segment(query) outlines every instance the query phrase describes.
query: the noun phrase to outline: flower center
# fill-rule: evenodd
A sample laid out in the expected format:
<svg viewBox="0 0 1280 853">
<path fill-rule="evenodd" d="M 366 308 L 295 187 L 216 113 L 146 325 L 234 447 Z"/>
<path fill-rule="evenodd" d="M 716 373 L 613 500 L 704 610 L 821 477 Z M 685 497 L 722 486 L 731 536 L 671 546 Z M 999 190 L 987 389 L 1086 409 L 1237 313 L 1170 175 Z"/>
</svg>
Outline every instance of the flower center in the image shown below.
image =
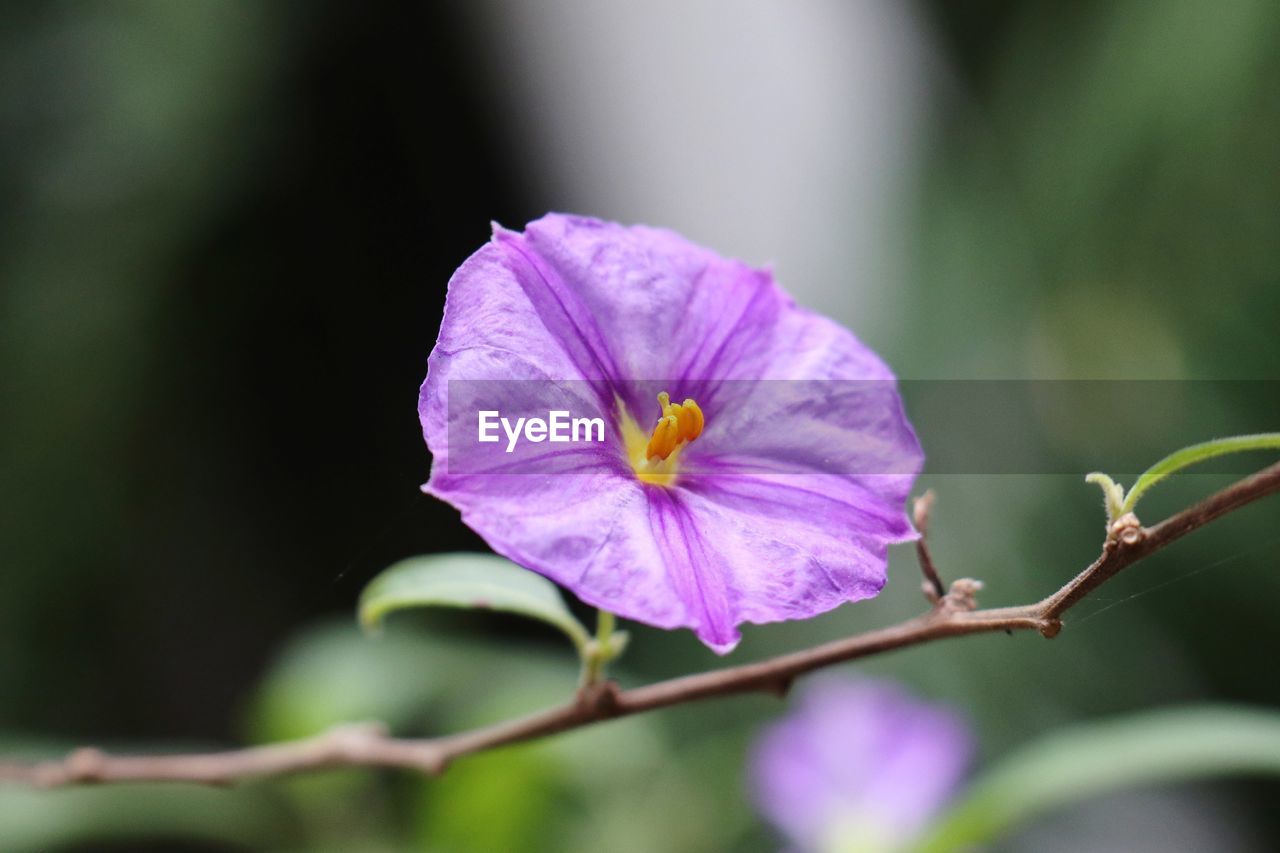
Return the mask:
<svg viewBox="0 0 1280 853">
<path fill-rule="evenodd" d="M 624 409 L 622 413 L 622 431 L 628 458 L 638 478 L 645 483 L 668 486 L 674 482 L 680 452 L 686 444 L 696 440 L 703 430 L 706 421 L 700 407 L 690 398 L 681 403 L 672 403 L 666 391 L 657 394 L 661 410 L 661 416 L 647 439 L 639 427 Z"/>
</svg>

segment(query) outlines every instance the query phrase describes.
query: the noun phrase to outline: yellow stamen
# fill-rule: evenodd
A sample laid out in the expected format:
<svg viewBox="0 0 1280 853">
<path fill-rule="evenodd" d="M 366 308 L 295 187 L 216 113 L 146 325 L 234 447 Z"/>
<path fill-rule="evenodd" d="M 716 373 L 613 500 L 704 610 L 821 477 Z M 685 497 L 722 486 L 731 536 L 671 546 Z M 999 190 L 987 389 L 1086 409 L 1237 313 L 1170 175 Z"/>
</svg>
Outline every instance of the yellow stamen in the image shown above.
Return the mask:
<svg viewBox="0 0 1280 853">
<path fill-rule="evenodd" d="M 646 451 L 646 458 L 664 460 L 684 442 L 693 441 L 701 434 L 705 420 L 700 408 L 692 399 L 687 399 L 681 404 L 671 404 L 669 394 L 665 391 L 656 395 L 663 414 L 654 429 Z"/>
<path fill-rule="evenodd" d="M 671 453 L 680 440 L 679 422 L 676 415 L 667 415 L 659 420 L 654 429 L 647 448 L 646 457 L 651 458 L 666 459 Z"/>
<path fill-rule="evenodd" d="M 705 417 L 699 406 L 690 398 L 686 398 L 681 405 L 683 415 L 687 416 L 689 421 L 688 426 L 684 427 L 682 422 L 682 434 L 687 441 L 692 441 L 699 437 L 704 427 Z"/>
<path fill-rule="evenodd" d="M 645 483 L 668 486 L 674 482 L 680 453 L 684 446 L 700 436 L 705 426 L 705 417 L 699 406 L 691 399 L 685 399 L 683 403 L 672 403 L 666 391 L 657 394 L 661 415 L 647 438 L 619 401 L 623 437 L 628 457 L 638 478 Z"/>
</svg>

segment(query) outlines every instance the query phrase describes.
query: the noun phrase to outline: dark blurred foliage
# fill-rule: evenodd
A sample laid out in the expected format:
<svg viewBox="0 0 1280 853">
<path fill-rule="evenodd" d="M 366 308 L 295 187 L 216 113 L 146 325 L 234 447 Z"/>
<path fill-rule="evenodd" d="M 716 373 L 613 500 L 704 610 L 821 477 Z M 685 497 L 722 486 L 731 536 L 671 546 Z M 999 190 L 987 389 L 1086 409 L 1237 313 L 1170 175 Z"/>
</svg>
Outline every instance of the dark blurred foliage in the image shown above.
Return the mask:
<svg viewBox="0 0 1280 853">
<path fill-rule="evenodd" d="M 447 5 L 307 4 L 267 16 L 252 6 L 200 7 L 218 38 L 207 37 L 192 9 L 61 5 L 9 10 L 5 169 L 6 354 L 4 595 L 0 599 L 3 723 L 74 735 L 227 735 L 236 703 L 272 648 L 298 624 L 322 612 L 348 612 L 370 574 L 403 554 L 480 546 L 450 509 L 417 494 L 429 466 L 415 418 L 416 397 L 452 268 L 487 237 L 489 219 L 526 220 L 517 184 L 492 149 L 484 86 Z M 130 127 L 123 111 L 155 107 L 157 127 Z M 94 181 L 91 193 L 47 184 Z"/>
<path fill-rule="evenodd" d="M 381 568 L 408 554 L 484 548 L 451 508 L 418 494 L 429 467 L 414 409 L 451 271 L 487 238 L 490 219 L 516 225 L 543 213 L 526 163 L 515 163 L 485 42 L 459 3 L 7 3 L 0 7 L 0 709 L 0 734 L 25 748 L 76 742 L 217 741 L 301 734 L 333 717 L 381 713 L 407 732 L 446 729 L 551 701 L 572 684 L 572 663 L 548 634 L 492 618 L 436 617 L 437 640 L 403 630 L 374 645 L 345 634 L 360 587 Z M 985 3 L 924 3 L 924 22 L 956 74 L 930 129 L 909 244 L 913 269 L 889 361 L 908 377 L 1271 378 L 1280 355 L 1280 174 L 1273 163 L 1280 126 L 1280 14 L 1269 3 Z M 173 835 L 226 844 L 216 824 L 237 823 L 244 842 L 288 812 L 292 844 L 346 849 L 375 831 L 454 849 L 520 845 L 527 849 L 597 849 L 599 838 L 667 836 L 673 849 L 769 849 L 741 797 L 741 746 L 778 704 L 752 698 L 610 728 L 461 765 L 446 785 L 340 774 L 219 799 L 174 800 L 173 813 L 205 815 Z M 996 636 L 910 652 L 866 666 L 960 705 L 975 719 L 988 757 L 1069 721 L 1190 699 L 1280 705 L 1269 653 L 1279 639 L 1271 603 L 1279 592 L 1274 506 L 1251 508 L 1119 581 L 1055 644 Z M 1098 496 L 1073 477 L 933 477 L 924 480 L 940 492 L 934 544 L 946 574 L 984 577 L 991 605 L 1042 595 L 1094 555 L 1102 524 Z M 884 622 L 920 608 L 909 554 L 899 554 L 883 601 L 806 623 L 748 630 L 741 661 Z M 715 664 L 687 634 L 639 631 L 625 665 L 638 681 Z M 88 820 L 167 811 L 97 791 L 76 802 Z M 1153 459 L 1172 449 L 1161 423 L 1127 421 L 1097 427 L 1125 433 Z M 1224 480 L 1189 476 L 1148 500 L 1153 514 L 1171 510 Z M 1229 788 L 1262 834 L 1274 785 Z M 1243 422 L 1275 416 L 1274 399 L 1237 401 Z M 1092 447 L 1088 433 L 1057 435 L 1076 455 Z M 334 694 L 339 674 L 378 700 Z"/>
</svg>

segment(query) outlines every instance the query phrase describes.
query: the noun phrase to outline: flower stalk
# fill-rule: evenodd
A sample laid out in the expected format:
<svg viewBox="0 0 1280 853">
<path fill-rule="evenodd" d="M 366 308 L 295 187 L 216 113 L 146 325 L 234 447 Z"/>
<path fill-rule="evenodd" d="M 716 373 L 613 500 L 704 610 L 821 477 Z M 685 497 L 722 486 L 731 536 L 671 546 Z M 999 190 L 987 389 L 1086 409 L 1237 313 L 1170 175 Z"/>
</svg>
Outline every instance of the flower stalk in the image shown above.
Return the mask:
<svg viewBox="0 0 1280 853">
<path fill-rule="evenodd" d="M 597 685 L 604 680 L 608 664 L 622 655 L 628 640 L 627 632 L 616 630 L 616 616 L 612 612 L 600 609 L 597 618 L 597 628 L 595 637 L 586 643 L 582 651 L 582 673 L 579 685 L 584 688 Z"/>
</svg>

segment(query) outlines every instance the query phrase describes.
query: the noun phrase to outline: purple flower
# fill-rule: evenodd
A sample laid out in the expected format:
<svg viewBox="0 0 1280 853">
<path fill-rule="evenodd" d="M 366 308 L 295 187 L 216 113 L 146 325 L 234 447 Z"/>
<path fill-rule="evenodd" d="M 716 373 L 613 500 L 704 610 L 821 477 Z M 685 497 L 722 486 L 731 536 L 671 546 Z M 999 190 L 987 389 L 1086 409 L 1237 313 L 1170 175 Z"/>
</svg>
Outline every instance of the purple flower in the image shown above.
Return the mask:
<svg viewBox="0 0 1280 853">
<path fill-rule="evenodd" d="M 921 702 L 890 683 L 858 680 L 844 681 L 829 677 L 810 686 L 790 714 L 764 731 L 753 748 L 748 774 L 758 809 L 793 845 L 802 850 L 894 850 L 912 840 L 948 801 L 965 776 L 973 754 L 973 737 L 966 723 L 950 710 Z"/>
<path fill-rule="evenodd" d="M 888 367 L 838 323 L 797 307 L 767 273 L 718 256 L 668 231 L 550 213 L 518 233 L 495 226 L 493 239 L 466 261 L 452 277 L 440 333 L 420 396 L 420 419 L 435 462 L 424 490 L 451 503 L 495 551 L 562 584 L 591 605 L 661 628 L 688 627 L 721 654 L 737 645 L 740 624 L 805 618 L 877 593 L 885 582 L 887 545 L 914 538 L 903 504 L 923 458 Z M 477 406 L 502 412 L 565 410 L 598 417 L 609 426 L 604 441 L 554 444 L 526 431 L 524 442 L 477 443 Z"/>
</svg>

